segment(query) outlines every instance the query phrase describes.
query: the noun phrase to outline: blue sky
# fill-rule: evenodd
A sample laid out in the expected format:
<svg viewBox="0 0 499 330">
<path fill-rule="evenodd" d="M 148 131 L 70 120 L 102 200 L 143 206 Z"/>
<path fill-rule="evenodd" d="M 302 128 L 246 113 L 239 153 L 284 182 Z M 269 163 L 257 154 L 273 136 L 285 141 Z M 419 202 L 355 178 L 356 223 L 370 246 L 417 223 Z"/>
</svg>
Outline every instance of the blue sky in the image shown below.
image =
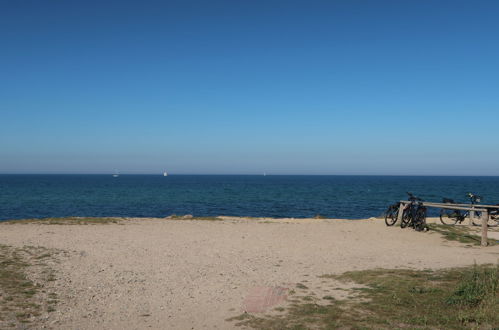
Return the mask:
<svg viewBox="0 0 499 330">
<path fill-rule="evenodd" d="M 124 173 L 159 173 L 166 169 L 171 173 L 232 174 L 351 174 L 499 175 L 499 1 L 271 1 L 0 1 L 0 173 L 110 173 L 117 169 Z"/>
</svg>

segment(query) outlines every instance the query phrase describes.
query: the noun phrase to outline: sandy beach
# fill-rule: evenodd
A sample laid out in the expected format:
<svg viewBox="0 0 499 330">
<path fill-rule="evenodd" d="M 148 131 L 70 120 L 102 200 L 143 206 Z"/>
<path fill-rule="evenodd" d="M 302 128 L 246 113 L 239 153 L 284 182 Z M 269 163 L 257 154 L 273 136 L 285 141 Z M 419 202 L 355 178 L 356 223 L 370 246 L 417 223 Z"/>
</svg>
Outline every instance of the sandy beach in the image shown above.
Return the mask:
<svg viewBox="0 0 499 330">
<path fill-rule="evenodd" d="M 55 312 L 42 314 L 34 324 L 40 328 L 75 329 L 233 329 L 235 325 L 227 319 L 259 307 L 251 304 L 251 295 L 263 288 L 293 288 L 299 283 L 305 283 L 317 296 L 331 290 L 321 285 L 320 275 L 342 273 L 346 271 L 380 268 L 434 269 L 497 262 L 499 258 L 499 246 L 483 248 L 466 246 L 460 243 L 443 240 L 439 233 L 419 233 L 409 229 L 403 230 L 398 227 L 386 227 L 382 220 L 284 219 L 249 219 L 226 218 L 220 221 L 149 219 L 128 219 L 118 223 L 87 225 L 60 225 L 9 223 L 0 223 L 0 243 L 13 247 L 34 246 L 58 252 L 47 262 L 54 271 L 55 280 L 48 284 L 47 289 L 56 291 L 59 301 Z"/>
</svg>

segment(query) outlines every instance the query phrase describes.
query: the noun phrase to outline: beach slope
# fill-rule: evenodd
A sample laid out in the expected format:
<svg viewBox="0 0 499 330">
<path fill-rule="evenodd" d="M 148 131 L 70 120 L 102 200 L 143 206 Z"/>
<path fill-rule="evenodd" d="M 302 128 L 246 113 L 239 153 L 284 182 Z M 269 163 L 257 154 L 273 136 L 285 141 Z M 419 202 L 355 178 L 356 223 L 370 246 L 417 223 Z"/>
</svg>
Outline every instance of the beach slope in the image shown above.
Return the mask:
<svg viewBox="0 0 499 330">
<path fill-rule="evenodd" d="M 299 283 L 305 283 L 322 295 L 319 275 L 342 273 L 346 271 L 382 268 L 439 269 L 473 264 L 496 263 L 499 257 L 499 246 L 481 248 L 444 240 L 439 233 L 419 233 L 412 230 L 386 226 L 382 220 L 282 219 L 255 219 L 226 218 L 205 220 L 173 219 L 128 219 L 102 224 L 75 225 L 10 222 L 0 224 L 0 242 L 7 246 L 21 248 L 27 246 L 44 248 L 48 251 L 64 251 L 54 254 L 49 266 L 53 269 L 54 279 L 50 285 L 57 292 L 58 302 L 55 311 L 41 315 L 40 326 L 69 329 L 146 329 L 234 329 L 234 324 L 225 320 L 252 309 L 264 311 L 265 307 L 252 305 L 251 295 L 266 288 L 293 288 Z M 280 304 L 277 298 L 273 303 Z"/>
</svg>

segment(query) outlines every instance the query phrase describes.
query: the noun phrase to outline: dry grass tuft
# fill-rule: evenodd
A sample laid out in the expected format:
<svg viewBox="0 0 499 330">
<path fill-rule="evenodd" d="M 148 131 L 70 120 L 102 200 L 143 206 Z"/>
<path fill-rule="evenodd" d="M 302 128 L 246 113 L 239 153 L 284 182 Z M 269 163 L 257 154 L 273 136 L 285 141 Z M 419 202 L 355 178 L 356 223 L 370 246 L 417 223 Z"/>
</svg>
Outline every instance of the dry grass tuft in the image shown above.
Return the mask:
<svg viewBox="0 0 499 330">
<path fill-rule="evenodd" d="M 48 291 L 44 284 L 51 280 L 55 275 L 51 268 L 45 262 L 57 252 L 37 247 L 26 246 L 22 248 L 16 248 L 4 245 L 0 245 L 0 328 L 25 328 L 27 324 L 33 324 L 45 311 L 55 310 L 55 306 L 57 302 L 57 294 Z M 38 268 L 37 276 L 31 275 L 30 269 Z"/>
</svg>

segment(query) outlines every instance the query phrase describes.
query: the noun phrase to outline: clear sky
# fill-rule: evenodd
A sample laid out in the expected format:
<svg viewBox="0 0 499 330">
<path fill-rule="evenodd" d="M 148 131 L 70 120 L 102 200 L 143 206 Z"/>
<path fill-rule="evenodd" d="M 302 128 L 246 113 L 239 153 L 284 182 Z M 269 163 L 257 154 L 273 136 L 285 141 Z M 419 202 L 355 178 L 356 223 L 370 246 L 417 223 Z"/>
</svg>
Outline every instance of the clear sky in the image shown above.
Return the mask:
<svg viewBox="0 0 499 330">
<path fill-rule="evenodd" d="M 0 1 L 0 173 L 112 173 L 116 168 L 123 173 L 148 173 L 253 174 L 342 174 L 499 175 L 499 1 L 366 1 L 215 1 Z"/>
</svg>

